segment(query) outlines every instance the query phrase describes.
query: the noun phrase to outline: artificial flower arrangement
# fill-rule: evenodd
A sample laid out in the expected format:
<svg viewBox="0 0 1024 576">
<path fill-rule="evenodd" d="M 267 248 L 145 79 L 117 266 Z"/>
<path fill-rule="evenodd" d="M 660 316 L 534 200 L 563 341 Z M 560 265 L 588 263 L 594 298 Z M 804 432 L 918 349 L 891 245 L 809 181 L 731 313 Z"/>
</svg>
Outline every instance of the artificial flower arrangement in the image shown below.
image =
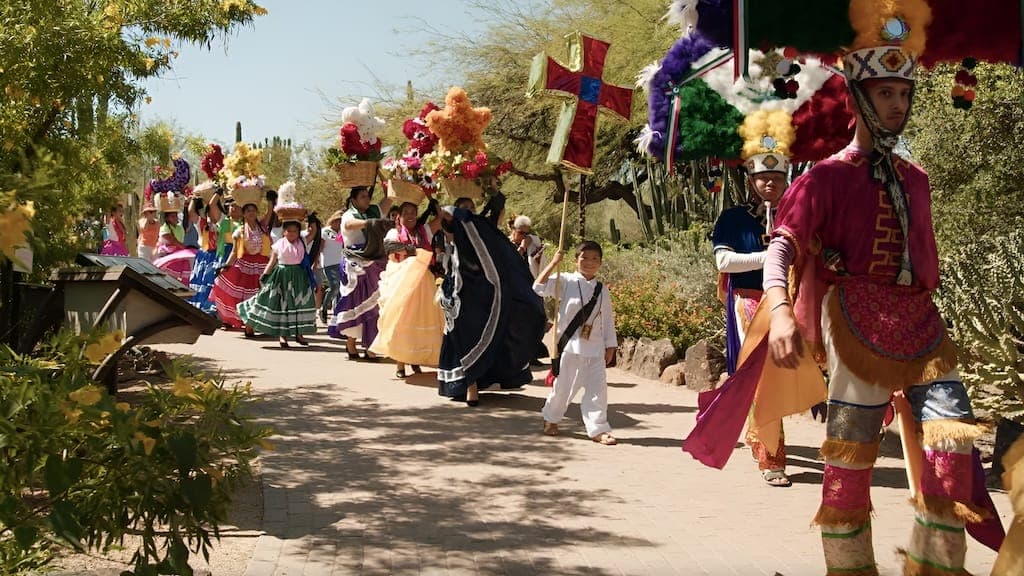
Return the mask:
<svg viewBox="0 0 1024 576">
<path fill-rule="evenodd" d="M 185 199 L 191 196 L 192 189 L 189 184 L 191 176 L 190 164 L 182 158 L 180 154 L 175 154 L 172 159 L 174 169 L 168 177 L 151 179 L 147 184 L 144 191 L 144 202 L 148 204 L 152 202 L 159 211 L 166 212 L 181 211 L 184 207 Z M 154 167 L 155 176 L 161 176 L 166 171 L 161 167 Z"/>
<path fill-rule="evenodd" d="M 262 150 L 254 149 L 244 142 L 237 142 L 232 153 L 224 159 L 224 164 L 220 171 L 221 178 L 226 182 L 232 196 L 239 205 L 254 204 L 259 205 L 262 200 L 263 190 L 266 184 L 265 176 L 258 174 L 262 167 Z"/>
<path fill-rule="evenodd" d="M 374 115 L 374 110 L 371 102 L 365 98 L 356 106 L 345 107 L 342 112 L 342 126 L 339 131 L 339 144 L 337 148 L 330 148 L 327 152 L 326 160 L 328 165 L 336 169 L 339 175 L 339 183 L 342 187 L 371 186 L 375 181 L 377 174 L 377 164 L 383 157 L 381 150 L 381 141 L 377 134 L 386 122 Z"/>
<path fill-rule="evenodd" d="M 425 116 L 426 125 L 438 138 L 437 148 L 422 158 L 423 169 L 452 197 L 480 198 L 485 190 L 494 191 L 499 177 L 511 169 L 511 163 L 503 161 L 496 155 L 487 153 L 487 147 L 483 140 L 483 134 L 492 117 L 490 109 L 481 107 L 473 108 L 465 89 L 453 86 L 446 96 L 444 109 L 431 111 Z"/>
<path fill-rule="evenodd" d="M 405 120 L 402 127 L 403 133 L 409 141 L 408 147 L 400 157 L 388 156 L 381 164 L 380 171 L 387 184 L 388 196 L 396 200 L 413 202 L 417 204 L 436 190 L 436 185 L 428 172 L 423 169 L 423 158 L 432 152 L 437 144 L 439 138 L 426 126 L 426 115 L 439 109 L 433 102 L 426 102 L 417 117 Z"/>
<path fill-rule="evenodd" d="M 200 197 L 205 204 L 209 204 L 213 196 L 226 186 L 225 175 L 223 171 L 225 160 L 221 147 L 214 143 L 209 143 L 206 152 L 202 155 L 200 167 L 206 175 L 208 179 L 196 186 L 193 190 L 193 195 Z"/>
</svg>

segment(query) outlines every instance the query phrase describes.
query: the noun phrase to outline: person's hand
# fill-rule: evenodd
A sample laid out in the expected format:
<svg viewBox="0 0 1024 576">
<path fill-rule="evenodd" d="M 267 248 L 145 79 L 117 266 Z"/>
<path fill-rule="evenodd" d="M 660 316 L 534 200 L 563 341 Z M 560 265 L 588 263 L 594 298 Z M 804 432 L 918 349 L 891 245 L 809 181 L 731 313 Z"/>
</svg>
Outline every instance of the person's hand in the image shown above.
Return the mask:
<svg viewBox="0 0 1024 576">
<path fill-rule="evenodd" d="M 613 347 L 605 349 L 605 366 L 609 367 L 614 365 L 616 358 L 617 348 Z"/>
<path fill-rule="evenodd" d="M 564 255 L 564 250 L 556 250 L 556 251 L 552 258 L 551 263 L 556 266 L 562 262 Z"/>
<path fill-rule="evenodd" d="M 772 358 L 778 366 L 789 369 L 795 369 L 798 365 L 800 359 L 804 353 L 802 336 L 800 334 L 790 305 L 784 305 L 771 312 L 771 317 L 769 337 L 769 347 Z"/>
</svg>

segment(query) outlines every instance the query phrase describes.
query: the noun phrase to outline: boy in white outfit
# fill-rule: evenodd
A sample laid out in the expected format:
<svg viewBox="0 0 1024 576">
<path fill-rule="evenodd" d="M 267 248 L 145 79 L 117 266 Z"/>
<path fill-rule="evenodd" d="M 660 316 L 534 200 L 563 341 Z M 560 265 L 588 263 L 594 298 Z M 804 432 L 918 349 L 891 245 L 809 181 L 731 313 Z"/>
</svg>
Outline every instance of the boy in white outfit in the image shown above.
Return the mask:
<svg viewBox="0 0 1024 576">
<path fill-rule="evenodd" d="M 602 263 L 602 249 L 595 241 L 583 241 L 576 250 L 576 273 L 558 273 L 552 282 L 547 281 L 564 256 L 560 250 L 537 278 L 533 286 L 534 292 L 544 297 L 554 297 L 556 284 L 560 295 L 558 333 L 563 335 L 585 307 L 591 307 L 590 313 L 575 322 L 578 326 L 568 336 L 568 340 L 561 353 L 560 370 L 543 408 L 544 434 L 554 436 L 559 434 L 558 426 L 569 404 L 580 389 L 584 390 L 581 406 L 581 412 L 588 436 L 596 442 L 606 445 L 617 444 L 607 420 L 607 393 L 606 368 L 615 357 L 617 342 L 611 299 L 608 290 L 594 278 Z"/>
</svg>

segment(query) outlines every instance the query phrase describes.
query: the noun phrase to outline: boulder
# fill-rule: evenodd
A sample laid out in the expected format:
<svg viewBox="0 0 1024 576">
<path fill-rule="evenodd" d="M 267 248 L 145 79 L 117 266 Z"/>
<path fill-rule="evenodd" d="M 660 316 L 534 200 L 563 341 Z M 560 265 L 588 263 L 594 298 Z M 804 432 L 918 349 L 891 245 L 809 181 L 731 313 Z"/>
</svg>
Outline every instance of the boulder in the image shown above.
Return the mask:
<svg viewBox="0 0 1024 576">
<path fill-rule="evenodd" d="M 617 354 L 617 367 L 623 370 L 631 370 L 636 344 L 636 340 L 633 338 L 624 338 L 621 342 Z"/>
<path fill-rule="evenodd" d="M 662 383 L 669 384 L 676 386 L 680 386 L 685 384 L 685 362 L 678 362 L 667 367 L 660 376 L 660 380 Z"/>
<path fill-rule="evenodd" d="M 630 371 L 645 378 L 654 379 L 659 379 L 663 371 L 678 360 L 678 354 L 669 339 L 653 340 L 642 336 L 636 343 Z"/>
<path fill-rule="evenodd" d="M 707 340 L 701 340 L 686 350 L 684 372 L 685 384 L 689 389 L 699 392 L 714 388 L 719 381 L 720 376 L 725 370 L 725 358 L 720 348 Z"/>
</svg>

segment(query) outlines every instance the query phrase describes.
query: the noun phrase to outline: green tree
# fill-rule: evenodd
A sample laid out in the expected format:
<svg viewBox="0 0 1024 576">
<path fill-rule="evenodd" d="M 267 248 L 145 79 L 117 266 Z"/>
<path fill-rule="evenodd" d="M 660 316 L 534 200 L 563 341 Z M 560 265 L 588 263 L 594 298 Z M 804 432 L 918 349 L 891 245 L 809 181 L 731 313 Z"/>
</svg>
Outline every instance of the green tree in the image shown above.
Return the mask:
<svg viewBox="0 0 1024 576">
<path fill-rule="evenodd" d="M 140 147 L 132 136 L 137 121 L 131 111 L 146 98 L 141 81 L 169 71 L 177 55 L 176 46 L 185 42 L 209 45 L 217 37 L 251 21 L 266 11 L 250 0 L 200 0 L 184 3 L 168 0 L 110 0 L 103 2 L 76 0 L 8 0 L 0 6 L 0 99 L 0 190 L 4 206 L 35 201 L 32 242 L 39 274 L 45 276 L 50 266 L 69 261 L 78 250 L 89 247 L 91 239 L 73 224 L 86 215 L 97 215 L 120 194 L 129 191 L 131 167 Z"/>
</svg>

